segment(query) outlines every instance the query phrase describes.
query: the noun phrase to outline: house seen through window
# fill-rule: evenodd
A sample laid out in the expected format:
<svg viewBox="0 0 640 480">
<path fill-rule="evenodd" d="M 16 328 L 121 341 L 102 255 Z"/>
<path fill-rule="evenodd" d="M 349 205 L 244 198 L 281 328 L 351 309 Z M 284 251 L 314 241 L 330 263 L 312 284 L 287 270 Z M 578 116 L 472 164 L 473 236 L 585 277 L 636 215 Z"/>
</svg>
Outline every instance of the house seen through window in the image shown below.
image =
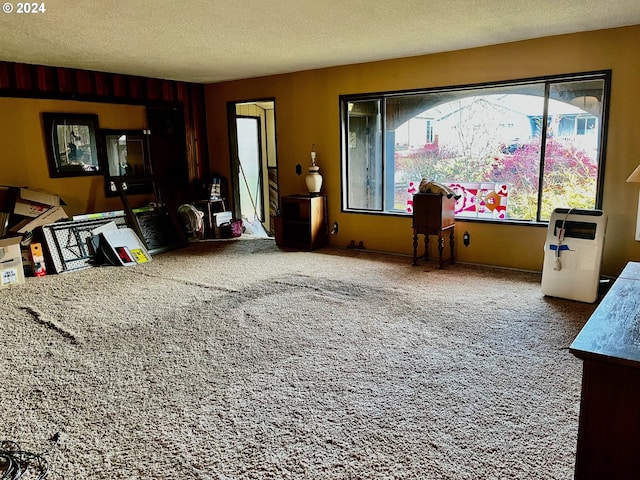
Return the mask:
<svg viewBox="0 0 640 480">
<path fill-rule="evenodd" d="M 555 207 L 600 208 L 602 175 L 604 167 L 603 154 L 604 125 L 609 72 L 593 73 L 470 87 L 341 97 L 343 134 L 343 210 L 397 214 L 411 212 L 411 198 L 422 178 L 448 185 L 461 196 L 456 204 L 456 217 L 508 221 L 546 222 Z"/>
</svg>

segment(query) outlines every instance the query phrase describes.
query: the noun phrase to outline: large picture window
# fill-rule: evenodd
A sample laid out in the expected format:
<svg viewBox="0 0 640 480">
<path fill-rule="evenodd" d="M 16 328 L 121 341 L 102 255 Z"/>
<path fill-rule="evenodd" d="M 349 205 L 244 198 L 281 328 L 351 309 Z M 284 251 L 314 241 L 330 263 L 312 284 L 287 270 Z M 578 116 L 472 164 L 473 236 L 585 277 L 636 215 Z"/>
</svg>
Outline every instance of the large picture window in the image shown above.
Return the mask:
<svg viewBox="0 0 640 480">
<path fill-rule="evenodd" d="M 589 209 L 601 207 L 605 125 L 610 72 L 595 72 L 474 86 L 341 97 L 342 128 L 343 210 L 395 214 L 411 212 L 411 200 L 422 178 L 447 185 L 457 191 L 456 217 L 504 221 L 547 222 L 554 208 L 565 207 Z"/>
</svg>

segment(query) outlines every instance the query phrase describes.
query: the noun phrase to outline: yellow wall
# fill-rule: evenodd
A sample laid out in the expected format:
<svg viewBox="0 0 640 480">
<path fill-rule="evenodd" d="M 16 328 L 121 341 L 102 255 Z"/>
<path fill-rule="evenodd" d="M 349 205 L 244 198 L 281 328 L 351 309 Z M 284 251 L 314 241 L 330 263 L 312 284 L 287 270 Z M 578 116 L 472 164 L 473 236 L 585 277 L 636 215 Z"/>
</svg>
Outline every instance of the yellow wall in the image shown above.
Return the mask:
<svg viewBox="0 0 640 480">
<path fill-rule="evenodd" d="M 212 170 L 227 173 L 229 158 L 225 102 L 275 97 L 280 194 L 305 192 L 304 175 L 296 176 L 295 164 L 308 165 L 311 145 L 316 144 L 319 165 L 324 178 L 323 190 L 328 197 L 330 223 L 339 222 L 340 232 L 329 239 L 333 245 L 344 246 L 351 240 L 362 241 L 367 249 L 410 254 L 412 247 L 411 221 L 409 217 L 397 218 L 341 212 L 340 187 L 340 142 L 339 95 L 477 83 L 607 69 L 612 69 L 612 83 L 603 209 L 609 218 L 602 274 L 617 275 L 628 260 L 640 260 L 640 243 L 634 240 L 638 191 L 638 185 L 626 184 L 625 179 L 640 162 L 640 55 L 637 47 L 640 43 L 640 26 L 565 35 L 431 55 L 338 67 L 208 85 L 206 89 L 206 107 Z M 456 226 L 457 256 L 461 261 L 541 271 L 546 227 L 486 224 L 458 221 Z M 470 247 L 464 247 L 460 238 L 466 230 L 471 234 Z"/>
<path fill-rule="evenodd" d="M 22 186 L 49 191 L 60 195 L 66 204 L 65 211 L 71 216 L 79 214 L 122 209 L 122 204 L 119 198 L 104 198 L 104 179 L 102 175 L 81 177 L 50 178 L 49 173 L 41 117 L 41 112 L 85 113 L 99 115 L 99 127 L 107 129 L 144 129 L 146 124 L 145 108 L 140 106 L 70 101 L 15 98 L 0 98 L 0 161 L 0 184 L 7 185 Z"/>
</svg>

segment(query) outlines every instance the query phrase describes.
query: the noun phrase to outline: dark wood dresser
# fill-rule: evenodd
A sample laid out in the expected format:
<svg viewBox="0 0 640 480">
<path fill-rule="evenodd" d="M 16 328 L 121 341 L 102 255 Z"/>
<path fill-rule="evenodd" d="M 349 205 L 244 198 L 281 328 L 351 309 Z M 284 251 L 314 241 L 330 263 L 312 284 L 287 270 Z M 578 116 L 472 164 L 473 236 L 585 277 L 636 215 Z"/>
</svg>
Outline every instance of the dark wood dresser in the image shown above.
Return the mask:
<svg viewBox="0 0 640 480">
<path fill-rule="evenodd" d="M 583 373 L 575 474 L 574 480 L 596 479 L 601 480 L 631 479 L 640 478 L 638 463 L 640 448 L 640 263 L 630 261 L 570 346 L 570 352 L 583 361 Z"/>
</svg>

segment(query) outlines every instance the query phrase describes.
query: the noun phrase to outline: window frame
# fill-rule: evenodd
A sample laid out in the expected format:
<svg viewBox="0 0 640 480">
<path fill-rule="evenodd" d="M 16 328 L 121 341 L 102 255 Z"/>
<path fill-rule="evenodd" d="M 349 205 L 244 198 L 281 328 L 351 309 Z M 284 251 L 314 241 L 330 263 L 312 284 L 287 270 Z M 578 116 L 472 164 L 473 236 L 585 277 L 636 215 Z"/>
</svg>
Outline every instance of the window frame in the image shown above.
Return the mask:
<svg viewBox="0 0 640 480">
<path fill-rule="evenodd" d="M 543 118 L 547 117 L 547 105 L 550 98 L 549 88 L 550 84 L 566 83 L 592 79 L 603 81 L 601 128 L 599 133 L 597 163 L 598 167 L 594 209 L 602 209 L 608 132 L 610 96 L 612 81 L 612 70 L 601 70 L 541 76 L 518 79 L 434 87 L 339 95 L 339 101 L 341 157 L 340 181 L 341 187 L 341 212 L 349 214 L 381 215 L 388 216 L 412 216 L 409 212 L 386 210 L 387 198 L 393 194 L 393 182 L 388 182 L 389 164 L 395 160 L 386 158 L 386 100 L 395 97 L 446 92 L 454 92 L 478 90 L 494 87 L 506 87 L 538 83 L 543 84 L 545 93 Z M 382 168 L 381 209 L 348 208 L 349 194 L 348 156 L 349 142 L 349 102 L 378 101 L 380 106 L 378 113 L 382 127 L 381 134 Z M 548 220 L 541 220 L 542 187 L 544 167 L 544 145 L 546 141 L 546 122 L 543 122 L 540 165 L 540 183 L 537 196 L 538 206 L 535 219 L 529 220 L 511 219 L 497 220 L 482 218 L 456 217 L 457 220 L 463 221 L 513 225 L 529 225 L 544 226 L 548 225 Z M 577 130 L 577 118 L 575 127 Z"/>
</svg>

